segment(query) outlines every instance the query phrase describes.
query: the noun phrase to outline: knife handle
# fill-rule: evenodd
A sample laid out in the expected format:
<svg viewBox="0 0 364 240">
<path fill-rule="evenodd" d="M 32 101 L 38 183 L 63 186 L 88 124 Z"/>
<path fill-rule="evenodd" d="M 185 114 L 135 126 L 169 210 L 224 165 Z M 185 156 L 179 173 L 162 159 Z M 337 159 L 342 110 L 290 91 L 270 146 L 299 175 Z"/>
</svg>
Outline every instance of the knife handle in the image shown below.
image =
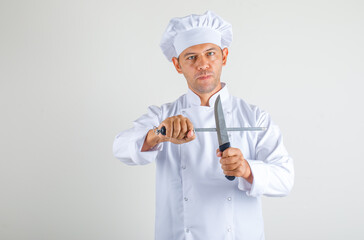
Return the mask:
<svg viewBox="0 0 364 240">
<path fill-rule="evenodd" d="M 164 125 L 163 127 L 161 127 L 160 133 L 165 136 L 166 134 L 166 129 Z"/>
<path fill-rule="evenodd" d="M 164 125 L 163 127 L 160 127 L 162 128 L 158 131 L 164 136 L 166 135 L 166 129 Z"/>
<path fill-rule="evenodd" d="M 222 152 L 226 150 L 226 149 L 230 147 L 230 142 L 228 142 L 220 146 L 219 147 L 220 151 Z M 229 176 L 225 175 L 226 178 L 231 181 L 235 179 L 235 176 Z"/>
</svg>

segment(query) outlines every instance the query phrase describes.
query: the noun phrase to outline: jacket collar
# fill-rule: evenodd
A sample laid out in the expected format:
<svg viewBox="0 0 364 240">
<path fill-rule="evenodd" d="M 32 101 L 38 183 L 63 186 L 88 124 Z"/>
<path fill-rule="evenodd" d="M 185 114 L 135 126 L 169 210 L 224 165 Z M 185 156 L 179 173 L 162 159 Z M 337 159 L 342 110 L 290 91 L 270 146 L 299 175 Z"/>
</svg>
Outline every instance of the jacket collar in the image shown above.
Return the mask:
<svg viewBox="0 0 364 240">
<path fill-rule="evenodd" d="M 230 96 L 228 89 L 225 83 L 221 81 L 222 89 L 209 98 L 209 107 L 207 108 L 214 108 L 214 105 L 217 97 L 220 95 L 221 101 L 223 105 L 230 105 L 228 100 Z M 199 106 L 201 105 L 201 101 L 199 96 L 196 94 L 190 89 L 188 89 L 188 91 L 186 95 L 186 102 L 187 108 Z"/>
</svg>

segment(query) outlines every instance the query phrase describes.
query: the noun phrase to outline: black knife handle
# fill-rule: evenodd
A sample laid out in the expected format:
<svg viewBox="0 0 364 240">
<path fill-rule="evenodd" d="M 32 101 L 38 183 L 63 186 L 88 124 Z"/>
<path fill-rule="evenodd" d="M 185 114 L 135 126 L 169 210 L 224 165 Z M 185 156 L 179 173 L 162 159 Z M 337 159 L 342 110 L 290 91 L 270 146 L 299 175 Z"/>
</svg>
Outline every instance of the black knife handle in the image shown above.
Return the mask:
<svg viewBox="0 0 364 240">
<path fill-rule="evenodd" d="M 165 126 L 162 126 L 160 132 L 161 134 L 165 136 L 166 134 L 166 130 Z"/>
<path fill-rule="evenodd" d="M 220 146 L 219 147 L 220 151 L 222 152 L 226 150 L 226 149 L 230 147 L 230 142 L 228 142 Z M 231 181 L 235 179 L 235 176 L 227 176 L 225 175 L 226 178 Z"/>
<path fill-rule="evenodd" d="M 226 149 L 230 147 L 230 142 L 228 142 L 224 144 L 220 146 L 219 145 L 219 150 L 222 152 L 226 150 Z"/>
</svg>

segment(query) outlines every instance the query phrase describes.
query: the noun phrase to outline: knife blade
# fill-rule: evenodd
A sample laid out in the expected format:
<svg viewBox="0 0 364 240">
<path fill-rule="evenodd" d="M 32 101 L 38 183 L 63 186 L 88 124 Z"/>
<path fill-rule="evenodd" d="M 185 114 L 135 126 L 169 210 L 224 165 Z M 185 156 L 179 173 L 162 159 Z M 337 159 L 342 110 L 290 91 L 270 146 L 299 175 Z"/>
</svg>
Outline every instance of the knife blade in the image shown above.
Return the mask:
<svg viewBox="0 0 364 240">
<path fill-rule="evenodd" d="M 230 147 L 230 143 L 229 138 L 227 131 L 224 115 L 222 107 L 220 95 L 216 99 L 214 108 L 216 127 L 220 151 L 223 152 L 228 148 Z M 229 176 L 225 175 L 226 178 L 231 181 L 235 179 L 235 176 Z"/>
</svg>

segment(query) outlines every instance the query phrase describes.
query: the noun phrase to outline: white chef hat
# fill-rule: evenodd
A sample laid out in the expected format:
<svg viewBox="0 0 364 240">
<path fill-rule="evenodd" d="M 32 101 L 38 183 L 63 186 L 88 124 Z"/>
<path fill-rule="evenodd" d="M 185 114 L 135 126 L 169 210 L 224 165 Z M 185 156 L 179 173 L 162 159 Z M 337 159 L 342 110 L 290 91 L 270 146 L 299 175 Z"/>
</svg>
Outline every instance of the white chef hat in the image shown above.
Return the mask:
<svg viewBox="0 0 364 240">
<path fill-rule="evenodd" d="M 204 43 L 212 43 L 217 45 L 221 48 L 229 47 L 232 41 L 232 28 L 231 24 L 222 19 L 222 18 L 211 11 L 207 11 L 202 15 L 198 15 L 194 14 L 179 18 L 172 18 L 169 23 L 166 30 L 163 35 L 160 46 L 164 54 L 170 62 L 173 57 L 178 57 L 182 51 L 189 47 Z"/>
</svg>

